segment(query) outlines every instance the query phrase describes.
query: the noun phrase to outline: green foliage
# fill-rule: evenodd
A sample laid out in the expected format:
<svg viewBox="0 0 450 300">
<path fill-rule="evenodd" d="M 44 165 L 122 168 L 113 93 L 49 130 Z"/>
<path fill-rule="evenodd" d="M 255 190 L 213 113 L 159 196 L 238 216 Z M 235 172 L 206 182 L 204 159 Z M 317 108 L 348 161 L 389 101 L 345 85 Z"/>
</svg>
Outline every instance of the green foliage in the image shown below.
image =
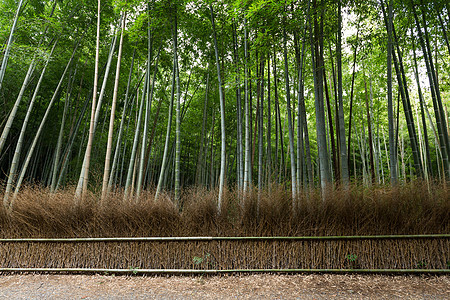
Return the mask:
<svg viewBox="0 0 450 300">
<path fill-rule="evenodd" d="M 193 260 L 192 260 L 195 266 L 197 267 L 201 267 L 205 269 L 209 267 L 214 267 L 215 265 L 213 258 L 211 254 L 207 252 L 207 253 L 202 256 L 203 257 L 194 256 Z"/>
<path fill-rule="evenodd" d="M 346 257 L 346 258 L 348 261 L 353 263 L 356 262 L 357 258 L 357 255 L 355 254 L 348 254 Z"/>
<path fill-rule="evenodd" d="M 355 254 L 347 254 L 345 258 L 347 263 L 352 269 L 359 268 L 358 256 Z"/>
<path fill-rule="evenodd" d="M 139 274 L 138 273 L 138 269 L 140 268 L 136 267 L 131 267 L 130 265 L 129 269 L 131 270 L 133 275 Z"/>
<path fill-rule="evenodd" d="M 423 260 L 418 262 L 417 261 L 416 268 L 419 269 L 424 269 L 426 268 L 428 264 L 427 261 Z"/>
<path fill-rule="evenodd" d="M 306 1 L 243 0 L 205 1 L 162 1 L 112 0 L 102 2 L 100 37 L 100 83 L 104 74 L 104 67 L 112 38 L 116 32 L 121 13 L 127 11 L 127 18 L 115 125 L 116 131 L 120 123 L 132 54 L 137 51 L 129 92 L 129 105 L 137 90 L 141 95 L 143 84 L 139 84 L 148 55 L 148 28 L 151 32 L 151 55 L 154 59 L 159 50 L 160 55 L 150 119 L 155 120 L 154 139 L 149 165 L 153 166 L 148 184 L 152 185 L 159 166 L 169 107 L 173 51 L 172 41 L 175 16 L 177 20 L 179 43 L 179 65 L 184 116 L 181 126 L 182 148 L 182 175 L 185 186 L 194 184 L 200 145 L 206 75 L 210 74 L 204 143 L 205 150 L 201 155 L 208 178 L 215 177 L 209 173 L 217 169 L 220 125 L 217 80 L 215 70 L 209 3 L 214 7 L 219 52 L 226 106 L 226 131 L 228 159 L 227 181 L 230 186 L 236 182 L 237 156 L 237 89 L 240 88 L 242 113 L 244 100 L 244 65 L 249 68 L 249 75 L 252 142 L 259 141 L 255 131 L 260 65 L 270 59 L 271 69 L 276 62 L 277 90 L 281 127 L 275 127 L 275 113 L 274 69 L 271 70 L 271 116 L 266 113 L 269 95 L 266 66 L 264 77 L 264 149 L 271 138 L 273 161 L 279 171 L 289 165 L 286 97 L 282 51 L 282 30 L 287 32 L 288 68 L 294 112 L 298 109 L 298 71 L 301 47 L 305 41 L 303 78 L 305 90 L 305 103 L 313 165 L 315 164 L 315 181 L 319 179 L 317 172 L 317 147 L 314 84 L 311 62 L 310 26 L 316 17 L 324 22 L 324 60 L 332 112 L 332 124 L 336 126 L 335 86 L 336 64 L 337 2 L 323 1 L 315 7 Z M 35 55 L 37 65 L 18 111 L 6 152 L 0 154 L 0 179 L 5 179 L 10 162 L 5 159 L 14 153 L 15 140 L 40 71 L 54 41 L 59 39 L 39 94 L 28 136 L 33 136 L 73 49 L 76 44 L 80 43 L 72 68 L 73 87 L 69 108 L 70 117 L 64 127 L 65 137 L 70 135 L 85 102 L 92 94 L 94 70 L 97 1 L 91 0 L 44 1 L 30 0 L 21 12 L 3 86 L 0 92 L 0 130 L 16 99 L 29 65 Z M 368 143 L 363 133 L 367 133 L 367 122 L 365 114 L 365 83 L 368 87 L 375 145 L 380 164 L 378 174 L 388 178 L 389 174 L 384 138 L 387 134 L 386 30 L 379 3 L 375 1 L 359 2 L 344 1 L 343 6 L 344 25 L 343 54 L 344 119 L 347 134 L 350 117 L 355 126 L 352 130 L 351 149 L 355 149 L 356 168 L 352 173 L 356 180 L 363 175 L 363 147 L 368 154 Z M 448 9 L 443 0 L 419 5 L 427 20 L 435 54 L 444 106 L 448 106 L 450 62 L 438 15 L 446 16 Z M 395 1 L 394 22 L 403 56 L 414 112 L 418 107 L 415 81 L 412 75 L 412 43 L 410 35 L 417 39 L 409 2 Z M 49 167 L 55 143 L 55 128 L 59 128 L 68 84 L 67 79 L 44 130 L 36 165 Z M 107 134 L 104 129 L 109 120 L 113 81 L 110 75 L 100 116 L 99 129 L 95 136 L 94 172 L 101 174 Z M 85 148 L 90 112 L 88 108 L 81 121 L 71 153 L 67 181 L 73 180 L 79 174 L 81 149 Z M 1 59 L 17 5 L 16 1 L 5 0 L 0 3 L 0 55 Z M 125 114 L 125 123 L 128 129 L 123 135 L 121 159 L 129 160 L 131 142 L 135 128 L 136 111 L 139 106 L 136 102 Z M 432 123 L 427 119 L 433 172 L 438 175 L 440 158 L 433 141 Z M 350 116 L 350 97 L 353 73 L 353 52 L 357 52 L 352 112 Z M 408 141 L 404 115 L 400 110 L 398 135 Z M 434 123 L 434 113 L 429 88 L 423 88 L 428 109 Z M 248 34 L 249 59 L 244 61 L 244 18 Z M 289 171 L 277 175 L 272 169 L 273 177 L 280 178 L 288 184 Z M 405 144 L 406 169 L 411 160 L 409 143 Z M 46 170 L 29 179 L 43 181 Z M 271 137 L 266 137 L 269 116 L 272 122 Z M 253 149 L 254 170 L 258 149 Z M 157 119 L 156 112 L 160 102 L 161 106 Z M 281 162 L 282 150 L 286 160 Z M 417 51 L 422 65 L 422 54 Z M 281 135 L 285 144 L 281 148 Z M 62 142 L 66 147 L 68 137 Z M 263 159 L 267 161 L 266 148 Z M 113 70 L 117 59 L 113 58 Z M 175 138 L 172 129 L 171 142 Z M 420 47 L 415 40 L 415 49 Z M 394 81 L 394 92 L 398 88 Z"/>
</svg>

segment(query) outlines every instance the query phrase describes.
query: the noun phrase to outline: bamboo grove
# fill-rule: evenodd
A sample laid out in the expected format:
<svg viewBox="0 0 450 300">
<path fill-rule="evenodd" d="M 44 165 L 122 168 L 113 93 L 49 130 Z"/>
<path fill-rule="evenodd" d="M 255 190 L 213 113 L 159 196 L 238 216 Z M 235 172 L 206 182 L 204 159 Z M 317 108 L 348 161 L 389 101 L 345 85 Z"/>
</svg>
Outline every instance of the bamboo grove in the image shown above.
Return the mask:
<svg viewBox="0 0 450 300">
<path fill-rule="evenodd" d="M 18 193 L 25 183 L 42 185 L 53 192 L 74 185 L 74 201 L 79 204 L 88 190 L 101 193 L 101 199 L 119 189 L 127 199 L 138 199 L 144 190 L 153 190 L 156 198 L 168 191 L 179 206 L 182 190 L 195 185 L 217 190 L 219 211 L 226 188 L 235 188 L 241 195 L 282 186 L 290 191 L 294 206 L 301 192 L 318 188 L 324 192 L 337 187 L 347 188 L 351 183 L 365 185 L 395 185 L 416 180 L 445 183 L 450 177 L 450 153 L 448 109 L 450 93 L 450 48 L 448 38 L 450 27 L 450 5 L 445 1 L 403 1 L 249 0 L 194 1 L 180 0 L 81 0 L 2 0 L 0 4 L 0 179 L 4 188 L 3 205 L 10 210 Z"/>
</svg>

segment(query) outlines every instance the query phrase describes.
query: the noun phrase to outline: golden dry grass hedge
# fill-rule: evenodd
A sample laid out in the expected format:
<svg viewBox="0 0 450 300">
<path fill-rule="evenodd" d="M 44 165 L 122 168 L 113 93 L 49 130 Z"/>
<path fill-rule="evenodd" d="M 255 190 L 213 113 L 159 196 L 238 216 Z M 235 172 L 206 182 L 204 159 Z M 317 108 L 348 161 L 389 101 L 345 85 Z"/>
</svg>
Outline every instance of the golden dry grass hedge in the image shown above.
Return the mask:
<svg viewBox="0 0 450 300">
<path fill-rule="evenodd" d="M 225 191 L 225 203 L 220 213 L 216 210 L 217 191 L 210 191 L 200 188 L 185 189 L 182 194 L 181 208 L 171 202 L 171 194 L 165 193 L 155 203 L 153 190 L 145 191 L 139 199 L 132 198 L 124 200 L 122 192 L 111 193 L 102 203 L 97 194 L 89 194 L 79 206 L 75 205 L 74 190 L 70 188 L 52 194 L 48 189 L 36 187 L 28 187 L 22 190 L 16 200 L 12 212 L 7 212 L 1 205 L 0 210 L 0 237 L 103 237 L 126 236 L 306 236 L 339 235 L 406 234 L 450 233 L 450 196 L 447 188 L 441 185 L 428 186 L 420 182 L 397 187 L 380 187 L 364 188 L 355 186 L 348 190 L 334 190 L 323 197 L 317 190 L 300 195 L 296 208 L 292 210 L 292 199 L 289 191 L 281 187 L 274 187 L 270 193 L 266 190 L 261 192 L 258 200 L 258 191 L 254 190 L 245 197 L 245 201 L 241 206 L 239 201 L 243 196 L 232 190 Z"/>
<path fill-rule="evenodd" d="M 0 207 L 0 237 L 7 238 L 34 237 L 103 237 L 176 236 L 316 236 L 339 235 L 414 234 L 449 233 L 450 205 L 448 189 L 440 185 L 430 186 L 417 182 L 396 188 L 376 187 L 371 188 L 353 187 L 349 191 L 335 190 L 322 197 L 317 190 L 302 194 L 298 200 L 298 205 L 293 210 L 290 192 L 281 187 L 274 187 L 271 192 L 254 190 L 245 197 L 245 203 L 239 203 L 243 196 L 232 190 L 225 191 L 225 203 L 221 212 L 216 210 L 217 192 L 198 188 L 185 189 L 182 194 L 181 207 L 173 204 L 170 193 L 163 194 L 156 203 L 152 191 L 145 191 L 139 199 L 132 198 L 125 201 L 121 192 L 113 193 L 102 203 L 96 193 L 89 195 L 76 207 L 73 188 L 53 193 L 46 189 L 35 187 L 27 187 L 18 195 L 11 213 Z M 263 268 L 274 269 L 311 268 L 354 269 L 358 268 L 401 269 L 441 269 L 450 268 L 450 239 L 420 240 L 389 240 L 286 241 L 208 241 L 186 242 L 137 242 L 23 243 L 1 242 L 0 247 L 0 267 L 88 268 L 155 269 L 248 269 Z"/>
</svg>

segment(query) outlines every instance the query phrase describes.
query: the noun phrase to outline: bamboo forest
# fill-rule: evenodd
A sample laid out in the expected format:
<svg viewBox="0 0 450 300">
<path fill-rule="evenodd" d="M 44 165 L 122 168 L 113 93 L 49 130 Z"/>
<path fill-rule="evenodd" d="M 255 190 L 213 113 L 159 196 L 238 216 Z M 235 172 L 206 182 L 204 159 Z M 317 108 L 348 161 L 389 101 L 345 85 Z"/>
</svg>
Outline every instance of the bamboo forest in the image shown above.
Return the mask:
<svg viewBox="0 0 450 300">
<path fill-rule="evenodd" d="M 0 233 L 1 237 L 58 236 L 140 236 L 251 235 L 404 234 L 449 233 L 450 229 L 450 160 L 449 112 L 450 98 L 450 4 L 444 0 L 374 0 L 364 1 L 342 0 L 217 0 L 0 0 L 0 169 Z"/>
</svg>

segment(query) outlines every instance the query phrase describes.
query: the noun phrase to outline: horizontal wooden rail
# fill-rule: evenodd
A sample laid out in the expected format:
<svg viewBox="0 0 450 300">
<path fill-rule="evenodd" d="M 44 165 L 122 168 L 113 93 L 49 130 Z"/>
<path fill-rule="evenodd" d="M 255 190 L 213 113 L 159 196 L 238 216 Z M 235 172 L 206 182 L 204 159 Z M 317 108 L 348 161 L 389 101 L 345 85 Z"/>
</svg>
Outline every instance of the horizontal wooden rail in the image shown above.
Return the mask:
<svg viewBox="0 0 450 300">
<path fill-rule="evenodd" d="M 450 269 L 222 269 L 224 270 L 200 269 L 117 269 L 87 268 L 0 268 L 0 272 L 17 273 L 90 273 L 113 274 L 212 274 L 235 273 L 351 273 L 386 274 L 450 274 Z"/>
<path fill-rule="evenodd" d="M 293 241 L 332 240 L 374 240 L 397 239 L 450 239 L 450 234 L 426 234 L 422 235 L 383 235 L 361 236 L 315 236 L 287 237 L 278 236 L 268 237 L 213 237 L 209 236 L 191 237 L 112 237 L 102 238 L 98 237 L 88 238 L 6 238 L 0 239 L 0 243 L 49 243 L 53 242 L 58 243 L 78 243 L 101 242 L 167 242 L 200 241 Z"/>
</svg>

